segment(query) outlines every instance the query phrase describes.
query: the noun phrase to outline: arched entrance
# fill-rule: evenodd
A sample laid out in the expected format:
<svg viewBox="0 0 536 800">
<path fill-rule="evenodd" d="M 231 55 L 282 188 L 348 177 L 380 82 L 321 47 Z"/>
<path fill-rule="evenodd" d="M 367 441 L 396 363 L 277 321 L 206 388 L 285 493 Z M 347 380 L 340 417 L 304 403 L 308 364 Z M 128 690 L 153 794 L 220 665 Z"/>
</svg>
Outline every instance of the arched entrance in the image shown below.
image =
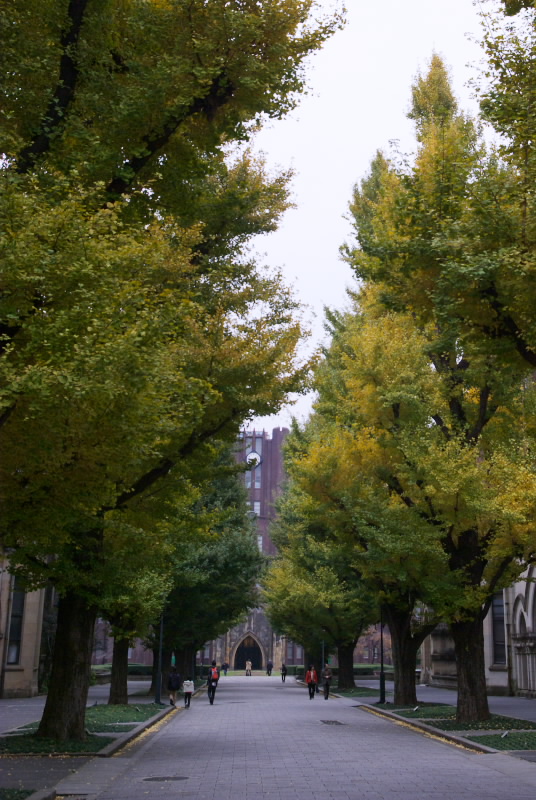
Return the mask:
<svg viewBox="0 0 536 800">
<path fill-rule="evenodd" d="M 246 661 L 249 660 L 252 662 L 252 670 L 259 670 L 263 668 L 262 650 L 256 640 L 251 636 L 246 636 L 237 649 L 235 654 L 234 665 L 234 670 L 245 670 Z"/>
</svg>

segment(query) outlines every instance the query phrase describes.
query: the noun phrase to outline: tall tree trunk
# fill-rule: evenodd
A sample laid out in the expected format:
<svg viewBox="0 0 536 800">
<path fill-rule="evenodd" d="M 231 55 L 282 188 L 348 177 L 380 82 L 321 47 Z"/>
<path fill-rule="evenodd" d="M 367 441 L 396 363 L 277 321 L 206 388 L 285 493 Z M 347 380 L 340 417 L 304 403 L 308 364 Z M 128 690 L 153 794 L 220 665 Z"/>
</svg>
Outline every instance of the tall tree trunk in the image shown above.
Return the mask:
<svg viewBox="0 0 536 800">
<path fill-rule="evenodd" d="M 418 650 L 424 639 L 435 626 L 436 622 L 420 627 L 418 631 L 412 631 L 413 605 L 402 609 L 394 605 L 384 604 L 383 611 L 388 625 L 391 638 L 393 663 L 394 667 L 394 703 L 398 705 L 417 705 L 416 686 L 416 667 Z"/>
<path fill-rule="evenodd" d="M 309 665 L 313 665 L 317 671 L 319 680 L 320 680 L 320 675 L 323 667 L 322 660 L 322 649 L 321 644 L 317 646 L 313 646 L 309 648 L 304 648 L 304 671 L 307 672 Z"/>
<path fill-rule="evenodd" d="M 457 722 L 463 722 L 484 721 L 490 718 L 485 677 L 484 643 L 482 614 L 479 614 L 477 619 L 467 621 L 451 623 L 449 627 L 454 641 L 457 668 L 458 688 L 457 711 Z"/>
<path fill-rule="evenodd" d="M 175 652 L 175 665 L 179 674 L 183 680 L 189 677 L 195 680 L 195 662 L 194 662 L 196 650 L 192 646 Z"/>
<path fill-rule="evenodd" d="M 120 638 L 116 636 L 114 640 L 110 690 L 108 704 L 128 705 L 128 652 L 130 643 L 128 638 Z"/>
<path fill-rule="evenodd" d="M 172 651 L 165 648 L 162 649 L 162 663 L 161 668 L 162 672 L 161 679 L 161 693 L 167 690 L 166 689 L 167 677 L 171 668 L 171 663 Z M 151 685 L 149 690 L 149 694 L 156 692 L 157 673 L 158 665 L 158 658 L 159 654 L 158 650 L 158 646 L 152 648 L 153 658 Z"/>
<path fill-rule="evenodd" d="M 85 739 L 85 711 L 89 686 L 94 627 L 96 619 L 96 610 L 87 604 L 86 599 L 71 591 L 60 597 L 58 607 L 58 618 L 52 668 L 46 702 L 42 718 L 36 736 L 50 738 L 59 741 Z"/>
<path fill-rule="evenodd" d="M 353 657 L 356 641 L 349 643 L 339 644 L 337 648 L 338 666 L 338 688 L 344 689 L 355 688 L 355 684 L 353 670 Z"/>
</svg>

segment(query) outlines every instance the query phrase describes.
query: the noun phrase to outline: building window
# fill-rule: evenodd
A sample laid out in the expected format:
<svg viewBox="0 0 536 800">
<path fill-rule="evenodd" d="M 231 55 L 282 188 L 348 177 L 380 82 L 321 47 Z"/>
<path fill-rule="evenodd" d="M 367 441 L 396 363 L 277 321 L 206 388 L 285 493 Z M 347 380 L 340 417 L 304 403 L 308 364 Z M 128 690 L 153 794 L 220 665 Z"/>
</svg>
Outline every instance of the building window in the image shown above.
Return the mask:
<svg viewBox="0 0 536 800">
<path fill-rule="evenodd" d="M 260 462 L 255 468 L 253 471 L 254 473 L 255 488 L 261 488 L 261 475 L 262 465 Z"/>
<path fill-rule="evenodd" d="M 258 535 L 257 538 L 258 548 L 260 552 L 263 552 L 263 537 L 262 535 Z"/>
<path fill-rule="evenodd" d="M 506 646 L 504 616 L 504 605 L 503 592 L 499 591 L 493 596 L 491 609 L 492 613 L 493 654 L 493 663 L 499 665 L 506 664 Z"/>
<path fill-rule="evenodd" d="M 261 505 L 260 501 L 254 501 L 253 504 L 253 509 L 254 513 L 258 516 L 260 516 L 261 510 Z"/>
<path fill-rule="evenodd" d="M 12 603 L 9 630 L 9 636 L 7 656 L 7 664 L 15 665 L 20 663 L 23 621 L 25 598 L 25 593 L 21 586 L 20 579 L 16 577 L 12 597 Z"/>
</svg>

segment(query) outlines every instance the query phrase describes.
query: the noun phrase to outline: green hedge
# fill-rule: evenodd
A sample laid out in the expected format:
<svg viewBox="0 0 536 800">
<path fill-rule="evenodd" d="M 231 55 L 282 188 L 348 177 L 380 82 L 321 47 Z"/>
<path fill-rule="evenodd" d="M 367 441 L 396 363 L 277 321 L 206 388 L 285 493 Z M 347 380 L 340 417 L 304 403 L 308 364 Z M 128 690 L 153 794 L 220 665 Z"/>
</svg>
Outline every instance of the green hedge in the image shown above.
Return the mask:
<svg viewBox="0 0 536 800">
<path fill-rule="evenodd" d="M 128 675 L 135 675 L 152 676 L 152 666 L 138 663 L 130 663 L 128 666 Z M 111 672 L 112 664 L 95 665 L 92 665 L 92 672 L 96 675 L 103 672 Z"/>
<path fill-rule="evenodd" d="M 136 664 L 128 664 L 128 675 L 145 676 L 152 676 L 152 665 Z"/>
<path fill-rule="evenodd" d="M 379 671 L 380 667 L 379 665 L 368 665 L 354 664 L 353 670 L 354 674 L 357 678 L 369 676 L 373 676 L 375 672 Z M 286 667 L 288 676 L 294 676 L 303 677 L 305 673 L 305 667 L 302 665 L 290 665 Z M 334 677 L 338 676 L 339 669 L 336 665 L 330 668 Z M 392 670 L 389 666 L 387 669 Z"/>
<path fill-rule="evenodd" d="M 303 666 L 297 665 L 290 665 L 288 666 L 287 667 L 287 675 L 290 676 L 296 676 L 300 671 L 303 676 L 303 670 L 304 670 Z"/>
</svg>

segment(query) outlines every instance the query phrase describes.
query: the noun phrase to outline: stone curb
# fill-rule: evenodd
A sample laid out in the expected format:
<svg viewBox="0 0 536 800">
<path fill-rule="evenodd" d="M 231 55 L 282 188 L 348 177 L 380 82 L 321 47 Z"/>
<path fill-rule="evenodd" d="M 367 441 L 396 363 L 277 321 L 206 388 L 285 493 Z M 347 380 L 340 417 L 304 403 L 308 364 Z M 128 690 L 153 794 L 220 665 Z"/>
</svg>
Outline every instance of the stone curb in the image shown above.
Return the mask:
<svg viewBox="0 0 536 800">
<path fill-rule="evenodd" d="M 39 790 L 28 796 L 27 800 L 55 800 L 57 794 L 55 788 L 51 789 Z"/>
<path fill-rule="evenodd" d="M 164 708 L 154 716 L 142 722 L 137 726 L 131 730 L 121 735 L 108 745 L 98 752 L 92 755 L 98 758 L 105 758 L 110 757 L 123 747 L 142 733 L 156 724 L 172 712 L 179 709 L 169 706 Z M 31 800 L 35 800 L 32 796 Z"/>
<path fill-rule="evenodd" d="M 359 707 L 368 712 L 391 719 L 417 731 L 429 734 L 437 738 L 445 740 L 453 744 L 484 754 L 499 754 L 504 752 L 485 745 L 476 743 L 462 736 L 445 731 L 426 723 L 415 720 L 410 720 L 395 713 L 390 711 L 366 704 L 361 704 Z"/>
</svg>

